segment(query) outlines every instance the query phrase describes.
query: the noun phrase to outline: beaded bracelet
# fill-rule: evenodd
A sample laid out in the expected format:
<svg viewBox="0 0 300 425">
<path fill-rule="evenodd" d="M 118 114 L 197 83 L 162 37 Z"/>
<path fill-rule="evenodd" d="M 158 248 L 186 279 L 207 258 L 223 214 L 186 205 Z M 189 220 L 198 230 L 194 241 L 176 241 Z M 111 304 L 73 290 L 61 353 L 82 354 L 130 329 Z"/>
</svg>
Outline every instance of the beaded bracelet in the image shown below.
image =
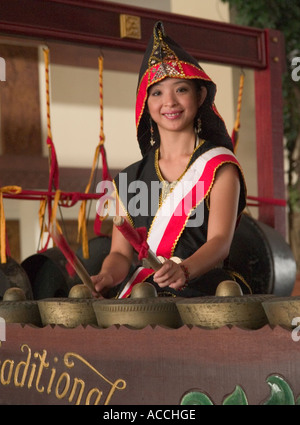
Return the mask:
<svg viewBox="0 0 300 425">
<path fill-rule="evenodd" d="M 185 278 L 185 282 L 183 286 L 178 289 L 180 291 L 184 290 L 188 285 L 189 280 L 190 276 L 189 272 L 186 266 L 182 264 L 180 264 L 180 266 L 182 270 L 184 273 Z"/>
</svg>

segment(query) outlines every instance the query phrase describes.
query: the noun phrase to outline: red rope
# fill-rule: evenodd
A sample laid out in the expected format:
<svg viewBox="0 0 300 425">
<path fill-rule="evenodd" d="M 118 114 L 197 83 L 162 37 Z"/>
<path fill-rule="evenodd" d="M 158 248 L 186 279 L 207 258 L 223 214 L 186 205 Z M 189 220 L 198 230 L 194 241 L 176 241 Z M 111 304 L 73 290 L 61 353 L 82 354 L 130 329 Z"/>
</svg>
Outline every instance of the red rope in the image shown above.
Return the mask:
<svg viewBox="0 0 300 425">
<path fill-rule="evenodd" d="M 12 199 L 35 200 L 43 200 L 46 196 L 53 200 L 56 192 L 43 191 L 33 190 L 22 190 L 19 194 L 3 193 L 3 197 Z M 94 199 L 99 200 L 99 194 L 94 194 L 75 192 L 61 192 L 60 202 L 61 201 L 60 205 L 66 207 L 72 207 L 80 200 Z"/>
<path fill-rule="evenodd" d="M 138 228 L 134 228 L 124 219 L 122 225 L 115 225 L 136 251 L 137 251 L 139 260 L 141 260 L 148 257 L 148 251 L 149 247 L 146 241 L 147 237 L 147 229 L 144 227 Z"/>
<path fill-rule="evenodd" d="M 247 199 L 255 201 L 257 201 L 257 204 L 251 204 L 247 202 L 247 205 L 250 206 L 258 206 L 261 204 L 269 204 L 279 206 L 285 206 L 287 205 L 287 201 L 283 199 L 270 198 L 258 197 L 251 196 L 247 196 Z"/>
<path fill-rule="evenodd" d="M 55 192 L 32 190 L 23 190 L 19 193 L 3 193 L 3 197 L 12 199 L 35 200 L 41 200 L 48 196 L 52 200 L 55 196 Z M 60 205 L 64 207 L 71 207 L 75 205 L 78 201 L 83 200 L 93 199 L 98 200 L 100 196 L 97 194 L 90 193 L 72 192 L 61 192 Z M 269 204 L 277 206 L 287 206 L 287 201 L 283 199 L 270 198 L 247 196 L 247 199 L 251 201 L 257 201 L 257 203 L 251 203 L 247 202 L 247 205 L 256 206 L 263 204 Z"/>
</svg>

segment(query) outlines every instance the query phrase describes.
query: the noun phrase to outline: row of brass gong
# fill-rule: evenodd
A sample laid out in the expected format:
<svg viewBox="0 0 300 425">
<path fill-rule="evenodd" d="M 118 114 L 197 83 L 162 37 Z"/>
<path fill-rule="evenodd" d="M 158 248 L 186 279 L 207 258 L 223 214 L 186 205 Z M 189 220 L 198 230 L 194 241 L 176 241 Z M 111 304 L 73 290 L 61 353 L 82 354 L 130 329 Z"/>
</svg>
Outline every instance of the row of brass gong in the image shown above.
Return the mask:
<svg viewBox="0 0 300 425">
<path fill-rule="evenodd" d="M 8 323 L 29 323 L 37 326 L 60 325 L 71 328 L 81 325 L 93 325 L 106 328 L 112 325 L 125 325 L 140 329 L 148 325 L 159 325 L 171 328 L 177 328 L 183 325 L 197 326 L 210 329 L 218 328 L 227 325 L 234 325 L 250 329 L 257 329 L 267 324 L 291 328 L 293 319 L 300 316 L 300 297 L 290 297 L 296 274 L 296 264 L 291 251 L 284 239 L 275 230 L 243 213 L 232 244 L 230 255 L 230 263 L 233 269 L 241 273 L 254 289 L 252 295 L 243 295 L 238 284 L 232 281 L 225 281 L 218 286 L 215 296 L 196 298 L 158 297 L 154 286 L 146 282 L 134 286 L 130 299 L 95 299 L 79 281 L 70 281 L 65 268 L 66 261 L 57 248 L 52 248 L 42 254 L 37 254 L 25 260 L 19 268 L 11 258 L 0 269 L 0 316 Z M 83 264 L 91 275 L 96 274 L 99 269 L 99 259 L 103 260 L 110 250 L 110 238 L 92 239 L 89 243 L 89 250 L 95 254 Z"/>
<path fill-rule="evenodd" d="M 8 323 L 29 323 L 37 326 L 60 325 L 70 328 L 74 328 L 80 325 L 93 325 L 104 328 L 114 325 L 125 325 L 139 330 L 149 325 L 158 325 L 170 328 L 178 328 L 184 325 L 196 326 L 208 329 L 214 329 L 229 325 L 250 329 L 257 329 L 267 324 L 274 325 L 280 325 L 291 329 L 293 317 L 298 316 L 300 297 L 277 297 L 270 294 L 256 295 L 243 295 L 240 287 L 235 281 L 224 281 L 218 285 L 215 296 L 188 298 L 166 297 L 158 297 L 155 288 L 151 283 L 145 282 L 135 285 L 129 298 L 125 299 L 97 299 L 93 298 L 88 288 L 82 284 L 75 285 L 70 291 L 69 297 L 34 300 L 27 300 L 21 288 L 10 288 L 5 292 L 3 300 L 0 304 L 0 316 Z"/>
</svg>

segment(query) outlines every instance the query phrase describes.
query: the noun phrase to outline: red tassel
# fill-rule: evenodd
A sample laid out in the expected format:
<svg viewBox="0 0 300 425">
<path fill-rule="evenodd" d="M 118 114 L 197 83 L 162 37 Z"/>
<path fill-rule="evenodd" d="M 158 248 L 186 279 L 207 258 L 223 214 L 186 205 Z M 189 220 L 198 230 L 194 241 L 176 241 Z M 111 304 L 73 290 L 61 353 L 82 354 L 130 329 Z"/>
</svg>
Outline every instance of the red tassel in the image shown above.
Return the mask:
<svg viewBox="0 0 300 425">
<path fill-rule="evenodd" d="M 147 258 L 148 254 L 149 247 L 146 241 L 147 237 L 147 231 L 146 227 L 137 228 L 137 229 L 133 228 L 124 218 L 122 224 L 119 225 L 115 223 L 116 226 L 132 246 L 139 254 L 139 259 Z"/>
<path fill-rule="evenodd" d="M 76 264 L 76 256 L 68 244 L 66 240 L 63 235 L 54 228 L 51 233 L 53 240 L 57 246 L 59 248 L 66 258 L 69 264 L 65 267 L 70 275 L 74 275 L 75 274 Z M 73 274 L 71 271 L 73 268 Z"/>
<path fill-rule="evenodd" d="M 47 145 L 50 146 L 51 150 L 51 162 L 50 167 L 49 186 L 49 191 L 53 190 L 52 189 L 52 183 L 54 187 L 54 188 L 58 190 L 59 180 L 59 171 L 57 159 L 54 145 L 52 140 L 48 135 L 47 140 Z"/>
</svg>

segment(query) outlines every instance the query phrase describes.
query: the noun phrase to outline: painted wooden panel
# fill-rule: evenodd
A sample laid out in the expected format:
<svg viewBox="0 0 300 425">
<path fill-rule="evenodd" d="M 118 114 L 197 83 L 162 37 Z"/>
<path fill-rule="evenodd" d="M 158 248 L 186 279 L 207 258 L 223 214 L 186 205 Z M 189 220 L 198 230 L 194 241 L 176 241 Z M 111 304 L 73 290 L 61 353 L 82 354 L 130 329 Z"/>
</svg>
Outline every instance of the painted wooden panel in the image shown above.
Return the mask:
<svg viewBox="0 0 300 425">
<path fill-rule="evenodd" d="M 179 405 L 183 400 L 184 395 L 195 390 L 206 395 L 213 403 L 218 405 L 239 386 L 244 392 L 248 404 L 262 404 L 268 400 L 272 393 L 272 379 L 282 384 L 280 390 L 287 392 L 285 402 L 295 402 L 300 393 L 300 356 L 299 341 L 294 340 L 291 331 L 278 327 L 272 329 L 269 325 L 257 330 L 246 330 L 235 327 L 228 327 L 212 330 L 184 326 L 178 329 L 169 329 L 158 326 L 137 330 L 115 326 L 105 329 L 90 326 L 68 329 L 59 326 L 36 328 L 29 325 L 7 324 L 6 337 L 0 348 L 0 404 L 83 404 L 87 403 L 104 405 Z"/>
</svg>

